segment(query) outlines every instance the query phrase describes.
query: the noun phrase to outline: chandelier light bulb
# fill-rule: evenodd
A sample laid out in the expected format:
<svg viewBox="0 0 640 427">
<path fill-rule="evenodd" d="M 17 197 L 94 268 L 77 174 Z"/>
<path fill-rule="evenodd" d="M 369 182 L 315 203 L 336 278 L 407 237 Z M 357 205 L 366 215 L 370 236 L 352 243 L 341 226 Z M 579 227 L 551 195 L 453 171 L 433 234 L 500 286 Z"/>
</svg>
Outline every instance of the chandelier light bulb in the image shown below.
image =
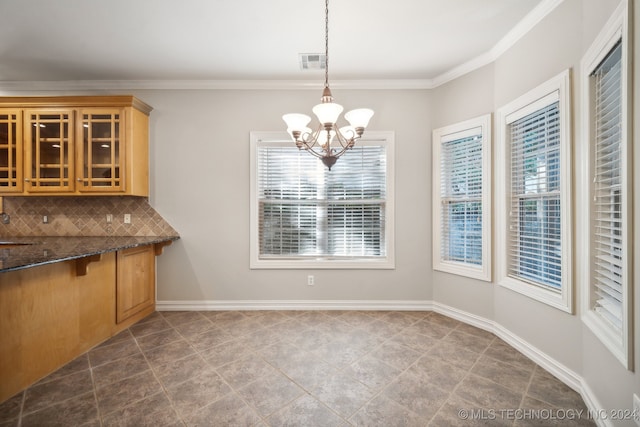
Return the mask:
<svg viewBox="0 0 640 427">
<path fill-rule="evenodd" d="M 345 114 L 345 119 L 349 122 L 352 127 L 356 128 L 366 128 L 370 120 L 374 113 L 374 111 L 365 107 L 360 109 L 355 109 L 350 111 Z"/>
<path fill-rule="evenodd" d="M 311 117 L 303 114 L 295 113 L 289 113 L 291 114 L 286 114 L 282 116 L 283 119 L 287 125 L 288 130 L 295 131 L 303 131 L 311 120 Z"/>
<path fill-rule="evenodd" d="M 326 127 L 327 124 L 335 124 L 343 110 L 343 108 L 341 105 L 331 102 L 326 103 L 321 103 L 314 106 L 312 110 L 318 119 L 319 122 Z"/>
</svg>

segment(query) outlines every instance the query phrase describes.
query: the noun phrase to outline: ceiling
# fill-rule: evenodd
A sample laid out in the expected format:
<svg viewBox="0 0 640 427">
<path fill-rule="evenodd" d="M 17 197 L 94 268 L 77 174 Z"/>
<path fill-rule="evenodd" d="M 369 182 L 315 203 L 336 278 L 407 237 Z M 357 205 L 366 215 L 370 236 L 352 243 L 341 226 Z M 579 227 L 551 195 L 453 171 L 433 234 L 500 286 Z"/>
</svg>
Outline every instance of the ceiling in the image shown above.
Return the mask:
<svg viewBox="0 0 640 427">
<path fill-rule="evenodd" d="M 1 0 L 0 5 L 0 82 L 57 81 L 323 81 L 324 71 L 301 71 L 298 53 L 324 53 L 324 1 L 318 0 Z M 552 0 L 331 0 L 329 7 L 329 28 L 330 80 L 413 80 L 436 81 L 451 73 L 492 59 L 499 48 L 525 30 L 528 22 L 542 17 Z"/>
</svg>

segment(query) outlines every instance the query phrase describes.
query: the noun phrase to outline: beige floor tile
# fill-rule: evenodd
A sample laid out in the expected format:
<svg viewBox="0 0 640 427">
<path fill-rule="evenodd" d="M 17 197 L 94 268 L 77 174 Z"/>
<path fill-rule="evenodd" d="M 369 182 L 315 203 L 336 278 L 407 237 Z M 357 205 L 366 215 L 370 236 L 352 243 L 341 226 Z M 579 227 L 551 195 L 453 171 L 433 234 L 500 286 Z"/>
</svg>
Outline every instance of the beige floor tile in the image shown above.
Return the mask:
<svg viewBox="0 0 640 427">
<path fill-rule="evenodd" d="M 173 328 L 136 338 L 138 344 L 143 351 L 162 346 L 173 342 L 182 340 L 184 338 Z"/>
<path fill-rule="evenodd" d="M 169 400 L 165 394 L 160 392 L 109 414 L 103 417 L 103 427 L 119 427 L 123 426 L 152 427 L 161 426 L 166 427 L 173 426 L 177 427 L 183 425 L 175 411 L 172 407 Z"/>
<path fill-rule="evenodd" d="M 137 338 L 147 335 L 171 329 L 171 325 L 163 318 L 159 317 L 160 318 L 143 323 L 139 323 L 132 325 L 129 329 L 133 336 Z"/>
<path fill-rule="evenodd" d="M 446 391 L 436 386 L 425 376 L 416 376 L 409 372 L 405 372 L 384 389 L 382 395 L 407 408 L 418 415 L 426 421 L 430 420 L 449 397 L 450 391 Z"/>
<path fill-rule="evenodd" d="M 88 353 L 91 366 L 94 367 L 136 354 L 141 352 L 139 348 L 132 336 L 131 339 L 124 339 L 108 346 L 101 346 L 94 349 Z"/>
<path fill-rule="evenodd" d="M 210 368 L 206 361 L 199 355 L 194 353 L 183 358 L 174 360 L 154 367 L 154 371 L 157 377 L 166 389 L 187 380 L 202 373 Z"/>
<path fill-rule="evenodd" d="M 386 342 L 372 351 L 370 355 L 382 361 L 383 362 L 400 370 L 405 370 L 421 356 L 422 354 L 404 345 L 391 342 Z"/>
<path fill-rule="evenodd" d="M 286 406 L 295 399 L 304 394 L 304 391 L 289 379 L 282 374 L 275 372 L 251 383 L 238 391 L 238 394 L 262 416 L 266 417 Z"/>
<path fill-rule="evenodd" d="M 190 416 L 196 411 L 218 400 L 231 392 L 231 390 L 221 377 L 212 368 L 202 373 L 185 381 L 168 388 L 167 393 L 177 411 L 181 417 L 186 418 Z"/>
<path fill-rule="evenodd" d="M 96 389 L 96 396 L 101 414 L 105 415 L 117 410 L 119 410 L 132 403 L 143 399 L 162 391 L 162 388 L 151 371 L 147 370 L 142 373 L 108 385 Z"/>
<path fill-rule="evenodd" d="M 478 376 L 474 374 L 470 374 L 459 384 L 454 393 L 463 399 L 486 409 L 498 410 L 507 409 L 518 409 L 524 394 L 513 391 L 492 381 Z"/>
<path fill-rule="evenodd" d="M 358 410 L 375 395 L 375 391 L 356 380 L 342 373 L 338 373 L 328 377 L 323 381 L 312 391 L 312 395 L 318 400 L 344 418 L 348 418 Z"/>
<path fill-rule="evenodd" d="M 473 366 L 480 356 L 480 354 L 474 351 L 472 351 L 458 345 L 448 342 L 440 341 L 429 350 L 426 354 L 432 357 L 438 358 L 451 364 L 465 371 L 469 370 Z"/>
<path fill-rule="evenodd" d="M 11 420 L 17 420 L 20 414 L 22 406 L 24 395 L 22 391 L 4 402 L 0 404 L 0 423 L 7 422 Z"/>
<path fill-rule="evenodd" d="M 179 340 L 163 346 L 153 348 L 144 352 L 145 356 L 151 365 L 153 367 L 169 363 L 175 360 L 183 358 L 196 353 L 195 351 L 188 342 L 184 340 Z"/>
<path fill-rule="evenodd" d="M 503 362 L 501 362 L 487 356 L 481 356 L 471 370 L 472 373 L 493 381 L 503 386 L 520 393 L 524 393 L 529 385 L 533 371 L 525 370 L 513 367 Z"/>
<path fill-rule="evenodd" d="M 230 393 L 219 400 L 206 406 L 190 415 L 187 419 L 186 425 L 191 426 L 199 426 L 203 427 L 220 426 L 250 427 L 258 425 L 262 422 L 259 416 L 248 406 L 243 402 L 241 398 L 234 393 Z"/>
<path fill-rule="evenodd" d="M 252 355 L 242 359 L 238 360 L 220 367 L 216 369 L 216 370 L 232 388 L 237 389 L 242 387 L 252 382 L 273 372 L 274 368 L 256 355 Z"/>
<path fill-rule="evenodd" d="M 355 426 L 370 427 L 387 427 L 391 426 L 398 427 L 424 427 L 428 422 L 401 405 L 383 396 L 378 396 L 368 403 L 348 420 Z"/>
<path fill-rule="evenodd" d="M 563 408 L 574 408 L 587 409 L 580 395 L 549 373 L 540 367 L 536 367 L 527 394 L 531 397 L 548 403 L 556 407 Z"/>
<path fill-rule="evenodd" d="M 349 425 L 347 422 L 339 417 L 320 402 L 309 395 L 304 395 L 296 400 L 288 406 L 272 415 L 268 419 L 269 425 L 274 427 L 283 426 L 303 426 L 326 427 L 340 427 Z"/>
<path fill-rule="evenodd" d="M 92 370 L 95 387 L 99 388 L 135 375 L 150 369 L 149 365 L 144 357 L 140 352 L 131 356 L 98 366 Z"/>
<path fill-rule="evenodd" d="M 175 330 L 186 339 L 191 339 L 195 336 L 206 332 L 214 328 L 213 323 L 209 320 L 203 316 L 201 318 L 191 322 L 185 323 L 181 323 L 175 326 Z"/>
<path fill-rule="evenodd" d="M 23 408 L 23 414 L 27 414 L 47 407 L 86 393 L 92 392 L 93 388 L 90 370 L 87 370 L 62 377 L 55 380 L 35 385 L 26 390 Z"/>
<path fill-rule="evenodd" d="M 544 426 L 548 425 L 593 426 L 593 420 L 583 420 L 515 419 L 517 409 L 543 414 L 558 410 L 587 412 L 580 395 L 491 333 L 432 312 L 352 311 L 226 311 L 222 312 L 174 312 L 154 313 L 0 405 L 0 427 L 37 425 L 124 426 L 244 425 L 249 426 L 435 426 Z"/>
<path fill-rule="evenodd" d="M 95 399 L 93 391 L 83 394 L 37 411 L 23 416 L 21 426 L 27 427 L 60 426 L 86 425 L 90 423 L 99 425 L 98 410 L 95 403 Z"/>
<path fill-rule="evenodd" d="M 380 389 L 387 385 L 403 371 L 391 366 L 376 358 L 370 355 L 367 355 L 346 368 L 343 372 L 364 384 L 370 388 L 376 390 Z"/>
</svg>

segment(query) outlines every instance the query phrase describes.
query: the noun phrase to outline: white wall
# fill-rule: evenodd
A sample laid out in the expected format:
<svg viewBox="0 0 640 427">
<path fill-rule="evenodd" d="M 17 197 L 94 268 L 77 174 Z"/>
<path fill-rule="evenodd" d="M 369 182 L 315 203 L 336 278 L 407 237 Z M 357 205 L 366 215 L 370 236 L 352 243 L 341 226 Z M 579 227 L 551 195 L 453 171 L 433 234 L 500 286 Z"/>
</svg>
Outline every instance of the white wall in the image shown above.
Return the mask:
<svg viewBox="0 0 640 427">
<path fill-rule="evenodd" d="M 321 92 L 317 90 L 251 91 L 144 91 L 136 94 L 155 108 L 151 116 L 152 162 L 152 204 L 183 237 L 162 255 L 158 267 L 158 299 L 165 301 L 290 300 L 431 300 L 429 252 L 430 238 L 429 168 L 424 167 L 430 160 L 429 138 L 431 112 L 426 91 L 350 91 L 333 89 L 334 97 L 348 109 L 367 106 L 376 110 L 369 129 L 395 131 L 396 179 L 396 223 L 395 228 L 396 270 L 288 270 L 249 270 L 249 131 L 285 130 L 281 115 L 288 112 L 308 112 L 319 100 Z M 307 274 L 315 274 L 315 287 L 306 285 Z"/>
<path fill-rule="evenodd" d="M 497 285 L 433 271 L 433 288 L 434 300 L 464 311 L 490 319 L 559 362 L 582 378 L 589 397 L 606 409 L 632 409 L 632 393 L 640 394 L 640 327 L 640 271 L 635 272 L 635 359 L 636 373 L 627 370 L 580 321 L 580 299 L 585 283 L 579 273 L 589 256 L 581 252 L 588 237 L 580 234 L 582 227 L 574 225 L 574 287 L 575 315 L 567 314 Z M 579 125 L 580 99 L 580 60 L 618 4 L 618 0 L 597 1 L 565 0 L 561 5 L 494 63 L 438 88 L 433 91 L 433 126 L 438 127 L 452 124 L 472 117 L 491 112 L 566 69 L 572 69 L 573 137 L 575 147 L 582 136 Z M 586 160 L 585 154 L 574 148 L 574 203 L 588 192 L 579 178 L 584 171 Z M 640 147 L 640 89 L 635 85 L 635 148 Z M 635 225 L 640 224 L 640 198 L 637 190 L 640 186 L 640 174 L 635 174 Z M 635 55 L 635 82 L 639 81 L 640 55 Z M 640 166 L 640 149 L 636 149 L 634 167 L 637 171 Z M 615 425 L 632 426 L 634 421 L 626 420 L 611 423 Z M 574 224 L 581 224 L 581 212 L 574 212 Z M 640 250 L 635 249 L 635 265 L 640 266 Z M 640 5 L 636 4 L 635 19 L 640 23 Z M 640 37 L 637 31 L 635 53 L 640 51 Z M 635 241 L 640 242 L 640 227 L 635 227 Z M 497 140 L 494 126 L 494 153 Z M 495 258 L 500 255 L 493 252 L 495 279 Z"/>
</svg>

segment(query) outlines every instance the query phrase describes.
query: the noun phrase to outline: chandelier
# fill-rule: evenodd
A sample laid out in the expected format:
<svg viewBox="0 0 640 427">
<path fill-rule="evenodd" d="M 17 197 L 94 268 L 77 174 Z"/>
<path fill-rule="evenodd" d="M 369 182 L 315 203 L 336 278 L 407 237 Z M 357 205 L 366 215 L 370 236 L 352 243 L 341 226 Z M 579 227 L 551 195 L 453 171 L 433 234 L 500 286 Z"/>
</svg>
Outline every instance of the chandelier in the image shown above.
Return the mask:
<svg viewBox="0 0 640 427">
<path fill-rule="evenodd" d="M 352 110 L 346 113 L 344 117 L 349 122 L 348 126 L 338 128 L 336 123 L 343 110 L 341 105 L 334 103 L 328 80 L 329 65 L 328 42 L 328 0 L 325 0 L 325 77 L 324 88 L 321 99 L 321 103 L 314 106 L 312 110 L 320 123 L 315 132 L 307 126 L 312 119 L 305 114 L 293 113 L 283 115 L 283 119 L 287 125 L 287 131 L 295 142 L 296 146 L 321 159 L 325 166 L 330 170 L 340 156 L 353 147 L 356 141 L 360 139 L 374 112 L 370 109 L 364 108 Z M 332 142 L 335 138 L 337 143 Z"/>
</svg>

